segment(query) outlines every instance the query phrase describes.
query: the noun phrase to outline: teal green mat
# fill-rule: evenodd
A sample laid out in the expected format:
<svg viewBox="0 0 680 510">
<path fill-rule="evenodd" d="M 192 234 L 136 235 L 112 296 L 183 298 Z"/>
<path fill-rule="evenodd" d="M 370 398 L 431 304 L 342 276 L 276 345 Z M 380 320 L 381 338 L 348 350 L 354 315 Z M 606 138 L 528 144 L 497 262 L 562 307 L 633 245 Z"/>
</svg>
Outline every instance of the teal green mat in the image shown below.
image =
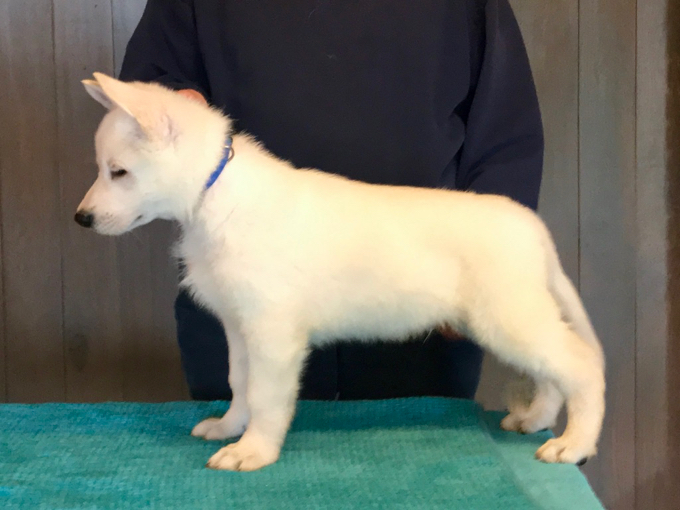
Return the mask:
<svg viewBox="0 0 680 510">
<path fill-rule="evenodd" d="M 204 468 L 205 462 L 223 443 L 202 441 L 188 435 L 193 425 L 207 416 L 223 414 L 227 404 L 186 402 L 161 404 L 134 404 L 128 403 L 82 404 L 0 405 L 0 508 L 7 509 L 237 509 L 463 509 L 467 510 L 602 509 L 584 477 L 575 466 L 545 465 L 533 459 L 534 450 L 550 435 L 546 433 L 525 436 L 499 431 L 500 413 L 485 413 L 473 402 L 436 398 L 423 398 L 367 402 L 302 402 L 278 463 L 253 473 L 218 472 Z"/>
</svg>

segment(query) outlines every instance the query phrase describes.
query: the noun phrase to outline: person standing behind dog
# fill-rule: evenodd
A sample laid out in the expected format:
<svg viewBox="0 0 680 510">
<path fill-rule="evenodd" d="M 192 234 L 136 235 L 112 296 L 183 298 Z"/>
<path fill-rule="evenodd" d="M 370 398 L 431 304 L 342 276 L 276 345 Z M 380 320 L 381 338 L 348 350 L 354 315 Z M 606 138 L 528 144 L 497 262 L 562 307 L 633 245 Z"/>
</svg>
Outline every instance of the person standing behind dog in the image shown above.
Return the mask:
<svg viewBox="0 0 680 510">
<path fill-rule="evenodd" d="M 543 162 L 543 128 L 534 82 L 522 37 L 508 0 L 420 0 L 416 2 L 389 0 L 353 1 L 327 0 L 247 1 L 237 0 L 150 0 L 128 45 L 119 79 L 127 81 L 155 81 L 220 108 L 234 120 L 236 130 L 253 134 L 268 150 L 299 167 L 311 167 L 372 183 L 450 188 L 505 195 L 533 209 L 537 207 Z M 483 355 L 479 347 L 465 339 L 447 340 L 456 334 L 443 330 L 403 344 L 341 345 L 312 352 L 302 386 L 301 399 L 370 399 L 430 395 L 473 399 L 478 385 Z M 202 400 L 229 399 L 227 345 L 222 327 L 212 315 L 198 307 L 185 292 L 180 292 L 175 305 L 178 341 L 191 397 Z"/>
</svg>

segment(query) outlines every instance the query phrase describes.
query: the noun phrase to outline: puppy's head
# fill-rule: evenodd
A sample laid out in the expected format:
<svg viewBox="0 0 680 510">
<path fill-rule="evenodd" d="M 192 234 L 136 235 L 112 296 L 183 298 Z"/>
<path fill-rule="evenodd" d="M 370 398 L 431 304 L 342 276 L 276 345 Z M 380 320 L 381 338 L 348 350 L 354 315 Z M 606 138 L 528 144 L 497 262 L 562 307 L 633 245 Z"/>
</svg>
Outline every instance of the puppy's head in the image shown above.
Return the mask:
<svg viewBox="0 0 680 510">
<path fill-rule="evenodd" d="M 109 110 L 97 130 L 95 141 L 98 177 L 79 205 L 75 218 L 78 223 L 105 235 L 119 235 L 156 219 L 181 219 L 191 208 L 200 194 L 205 178 L 201 172 L 201 159 L 196 147 L 205 149 L 205 141 L 200 134 L 212 129 L 217 132 L 217 141 L 224 136 L 224 119 L 214 111 L 158 85 L 143 83 L 126 83 L 96 72 L 94 80 L 84 80 L 83 84 L 90 95 Z M 215 150 L 220 150 L 219 141 Z M 210 172 L 209 166 L 203 171 Z"/>
</svg>

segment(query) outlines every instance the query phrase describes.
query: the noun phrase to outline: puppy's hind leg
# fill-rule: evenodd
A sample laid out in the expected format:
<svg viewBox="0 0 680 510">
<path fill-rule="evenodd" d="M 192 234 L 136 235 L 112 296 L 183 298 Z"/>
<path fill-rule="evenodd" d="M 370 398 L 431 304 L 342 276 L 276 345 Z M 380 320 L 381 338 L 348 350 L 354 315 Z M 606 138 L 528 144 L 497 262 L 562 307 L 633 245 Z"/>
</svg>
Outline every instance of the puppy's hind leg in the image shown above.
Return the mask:
<svg viewBox="0 0 680 510">
<path fill-rule="evenodd" d="M 497 307 L 494 313 L 485 316 L 496 317 L 496 323 L 490 327 L 481 328 L 480 342 L 505 361 L 540 381 L 548 381 L 566 398 L 568 415 L 567 426 L 563 435 L 550 440 L 537 451 L 537 457 L 546 462 L 577 463 L 595 454 L 604 415 L 604 368 L 600 354 L 592 345 L 582 339 L 561 320 L 560 313 L 549 295 L 514 297 L 524 303 L 530 303 L 534 306 L 512 307 Z M 538 414 L 552 419 L 557 400 L 552 398 L 548 404 L 537 402 Z M 550 385 L 545 385 L 544 392 L 549 396 L 553 392 Z M 530 424 L 535 428 L 542 420 L 537 420 Z"/>
<path fill-rule="evenodd" d="M 192 431 L 191 435 L 209 440 L 220 440 L 240 436 L 244 432 L 249 420 L 249 410 L 246 402 L 248 370 L 248 355 L 245 340 L 242 334 L 235 328 L 226 328 L 229 358 L 229 382 L 233 396 L 228 410 L 222 418 L 209 418 L 197 424 Z"/>
<path fill-rule="evenodd" d="M 513 431 L 525 434 L 531 434 L 545 429 L 549 429 L 555 426 L 559 412 L 564 402 L 564 398 L 557 387 L 548 380 L 530 381 L 525 379 L 519 383 L 511 385 L 511 393 L 508 397 L 508 406 L 509 414 L 501 421 L 501 426 L 504 430 Z M 527 388 L 533 382 L 534 388 Z M 522 401 L 525 397 L 529 402 Z M 528 396 L 524 393 L 533 393 Z"/>
<path fill-rule="evenodd" d="M 553 373 L 551 377 L 566 398 L 567 410 L 567 426 L 562 436 L 548 441 L 536 452 L 536 457 L 545 462 L 579 463 L 596 454 L 597 446 L 605 413 L 605 387 L 604 366 L 599 352 L 567 327 L 567 332 L 562 337 L 562 345 L 546 364 L 547 372 Z"/>
</svg>

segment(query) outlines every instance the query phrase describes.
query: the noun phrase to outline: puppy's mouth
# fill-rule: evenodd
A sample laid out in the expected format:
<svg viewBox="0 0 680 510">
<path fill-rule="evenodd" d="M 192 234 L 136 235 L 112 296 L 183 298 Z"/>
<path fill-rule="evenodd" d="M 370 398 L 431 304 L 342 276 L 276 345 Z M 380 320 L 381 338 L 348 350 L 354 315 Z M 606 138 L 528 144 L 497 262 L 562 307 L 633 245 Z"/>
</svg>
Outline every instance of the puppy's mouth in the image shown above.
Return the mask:
<svg viewBox="0 0 680 510">
<path fill-rule="evenodd" d="M 130 225 L 127 230 L 131 230 L 145 223 L 145 220 L 144 215 L 140 215 L 135 218 L 135 219 Z"/>
<path fill-rule="evenodd" d="M 100 234 L 110 236 L 119 236 L 131 231 L 140 226 L 148 222 L 144 215 L 139 215 L 129 224 L 125 227 L 121 227 L 119 223 L 117 226 L 114 222 L 108 221 L 96 222 L 94 226 L 95 231 Z"/>
</svg>

